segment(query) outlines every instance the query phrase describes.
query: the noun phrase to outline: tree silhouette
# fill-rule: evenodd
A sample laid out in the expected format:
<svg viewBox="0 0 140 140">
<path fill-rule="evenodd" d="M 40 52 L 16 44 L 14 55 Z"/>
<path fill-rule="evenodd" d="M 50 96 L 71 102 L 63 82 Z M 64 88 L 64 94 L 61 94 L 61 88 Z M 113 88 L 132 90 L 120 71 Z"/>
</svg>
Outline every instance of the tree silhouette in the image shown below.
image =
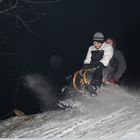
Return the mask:
<svg viewBox="0 0 140 140">
<path fill-rule="evenodd" d="M 24 26 L 28 31 L 34 34 L 39 34 L 35 32 L 31 29 L 32 22 L 33 23 L 35 22 L 47 14 L 47 12 L 46 12 L 49 5 L 58 2 L 62 1 L 60 0 L 0 0 L 0 18 L 3 17 L 14 18 L 15 20 L 16 29 L 18 29 Z M 0 36 L 2 39 L 3 40 L 7 39 L 7 36 L 3 36 L 1 32 Z M 13 35 L 16 31 L 12 34 Z M 9 36 L 8 37 L 12 35 L 7 35 Z M 0 42 L 2 43 L 1 40 Z"/>
</svg>

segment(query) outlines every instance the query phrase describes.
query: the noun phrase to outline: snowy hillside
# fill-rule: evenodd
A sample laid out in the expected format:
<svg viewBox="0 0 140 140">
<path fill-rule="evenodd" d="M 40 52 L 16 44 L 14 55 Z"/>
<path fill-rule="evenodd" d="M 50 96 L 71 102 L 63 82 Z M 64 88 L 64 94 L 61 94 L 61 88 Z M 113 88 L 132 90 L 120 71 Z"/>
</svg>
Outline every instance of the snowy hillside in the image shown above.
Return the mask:
<svg viewBox="0 0 140 140">
<path fill-rule="evenodd" d="M 85 96 L 81 96 L 75 101 L 76 107 L 72 109 L 68 110 L 60 110 L 45 112 L 40 114 L 27 116 L 23 117 L 14 117 L 0 122 L 0 137 L 3 138 L 41 138 L 55 138 L 80 137 L 85 138 L 83 137 L 106 138 L 140 138 L 140 100 L 139 96 L 132 97 L 131 95 L 124 90 L 116 86 L 109 85 L 105 86 L 107 87 L 102 87 L 101 92 L 97 97 L 92 98 Z"/>
</svg>

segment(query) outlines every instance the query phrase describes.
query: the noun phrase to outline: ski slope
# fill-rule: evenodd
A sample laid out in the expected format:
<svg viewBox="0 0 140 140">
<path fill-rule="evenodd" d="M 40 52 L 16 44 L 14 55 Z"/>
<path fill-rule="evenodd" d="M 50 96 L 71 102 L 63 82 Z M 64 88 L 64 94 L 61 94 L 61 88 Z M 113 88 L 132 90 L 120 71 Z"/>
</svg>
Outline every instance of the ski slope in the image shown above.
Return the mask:
<svg viewBox="0 0 140 140">
<path fill-rule="evenodd" d="M 111 139 L 116 138 L 140 138 L 140 98 L 138 95 L 134 97 L 130 95 L 127 91 L 117 86 L 108 85 L 101 88 L 101 92 L 95 97 L 91 98 L 87 96 L 78 96 L 75 102 L 76 107 L 68 110 L 55 110 L 46 112 L 39 114 L 22 117 L 14 117 L 0 122 L 0 137 L 3 138 L 73 138 L 71 137 L 78 138 L 102 138 L 100 139 L 109 138 Z"/>
</svg>

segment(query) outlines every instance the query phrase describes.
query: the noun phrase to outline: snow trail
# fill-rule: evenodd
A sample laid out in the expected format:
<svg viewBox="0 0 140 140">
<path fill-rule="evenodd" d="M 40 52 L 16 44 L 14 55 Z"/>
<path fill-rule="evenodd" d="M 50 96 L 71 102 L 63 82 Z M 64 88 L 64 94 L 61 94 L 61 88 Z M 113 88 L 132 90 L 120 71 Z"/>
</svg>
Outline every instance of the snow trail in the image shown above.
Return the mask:
<svg viewBox="0 0 140 140">
<path fill-rule="evenodd" d="M 99 93 L 97 97 L 92 97 L 90 98 L 86 96 L 81 96 L 75 101 L 76 107 L 69 110 L 55 110 L 33 115 L 22 117 L 14 117 L 0 122 L 0 137 L 3 138 L 61 138 L 67 138 L 71 137 L 80 138 L 88 137 L 99 138 L 131 138 L 133 137 L 140 138 L 140 98 L 139 96 L 135 97 L 130 94 L 126 91 L 118 86 L 107 85 L 101 88 L 101 92 Z"/>
</svg>

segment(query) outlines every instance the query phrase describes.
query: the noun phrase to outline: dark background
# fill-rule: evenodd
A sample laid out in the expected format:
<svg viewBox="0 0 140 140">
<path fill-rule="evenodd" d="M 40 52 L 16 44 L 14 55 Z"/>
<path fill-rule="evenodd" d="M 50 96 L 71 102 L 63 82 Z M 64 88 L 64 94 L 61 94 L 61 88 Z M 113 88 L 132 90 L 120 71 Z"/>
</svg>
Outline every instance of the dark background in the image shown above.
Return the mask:
<svg viewBox="0 0 140 140">
<path fill-rule="evenodd" d="M 88 48 L 91 44 L 93 34 L 98 31 L 104 33 L 105 38 L 112 37 L 116 40 L 118 49 L 122 51 L 126 59 L 127 65 L 127 70 L 121 79 L 125 84 L 136 85 L 139 83 L 140 74 L 139 59 L 140 47 L 139 43 L 140 37 L 140 18 L 139 1 L 137 0 L 130 1 L 130 0 L 63 0 L 50 6 L 46 10 L 47 15 L 39 20 L 33 23 L 31 27 L 34 32 L 39 32 L 41 35 L 37 35 L 30 32 L 23 26 L 12 36 L 4 43 L 0 45 L 0 53 L 1 51 L 0 60 L 0 101 L 1 105 L 0 106 L 1 112 L 0 116 L 4 116 L 12 111 L 15 107 L 28 112 L 29 114 L 38 112 L 40 109 L 35 98 L 23 85 L 23 79 L 25 75 L 36 73 L 48 78 L 52 84 L 59 89 L 64 85 L 66 76 L 73 73 L 81 67 L 85 58 Z M 6 34 L 12 31 L 16 30 L 15 25 L 15 18 L 1 16 L 0 21 L 0 31 Z M 15 53 L 17 54 L 6 55 L 5 53 Z"/>
</svg>

